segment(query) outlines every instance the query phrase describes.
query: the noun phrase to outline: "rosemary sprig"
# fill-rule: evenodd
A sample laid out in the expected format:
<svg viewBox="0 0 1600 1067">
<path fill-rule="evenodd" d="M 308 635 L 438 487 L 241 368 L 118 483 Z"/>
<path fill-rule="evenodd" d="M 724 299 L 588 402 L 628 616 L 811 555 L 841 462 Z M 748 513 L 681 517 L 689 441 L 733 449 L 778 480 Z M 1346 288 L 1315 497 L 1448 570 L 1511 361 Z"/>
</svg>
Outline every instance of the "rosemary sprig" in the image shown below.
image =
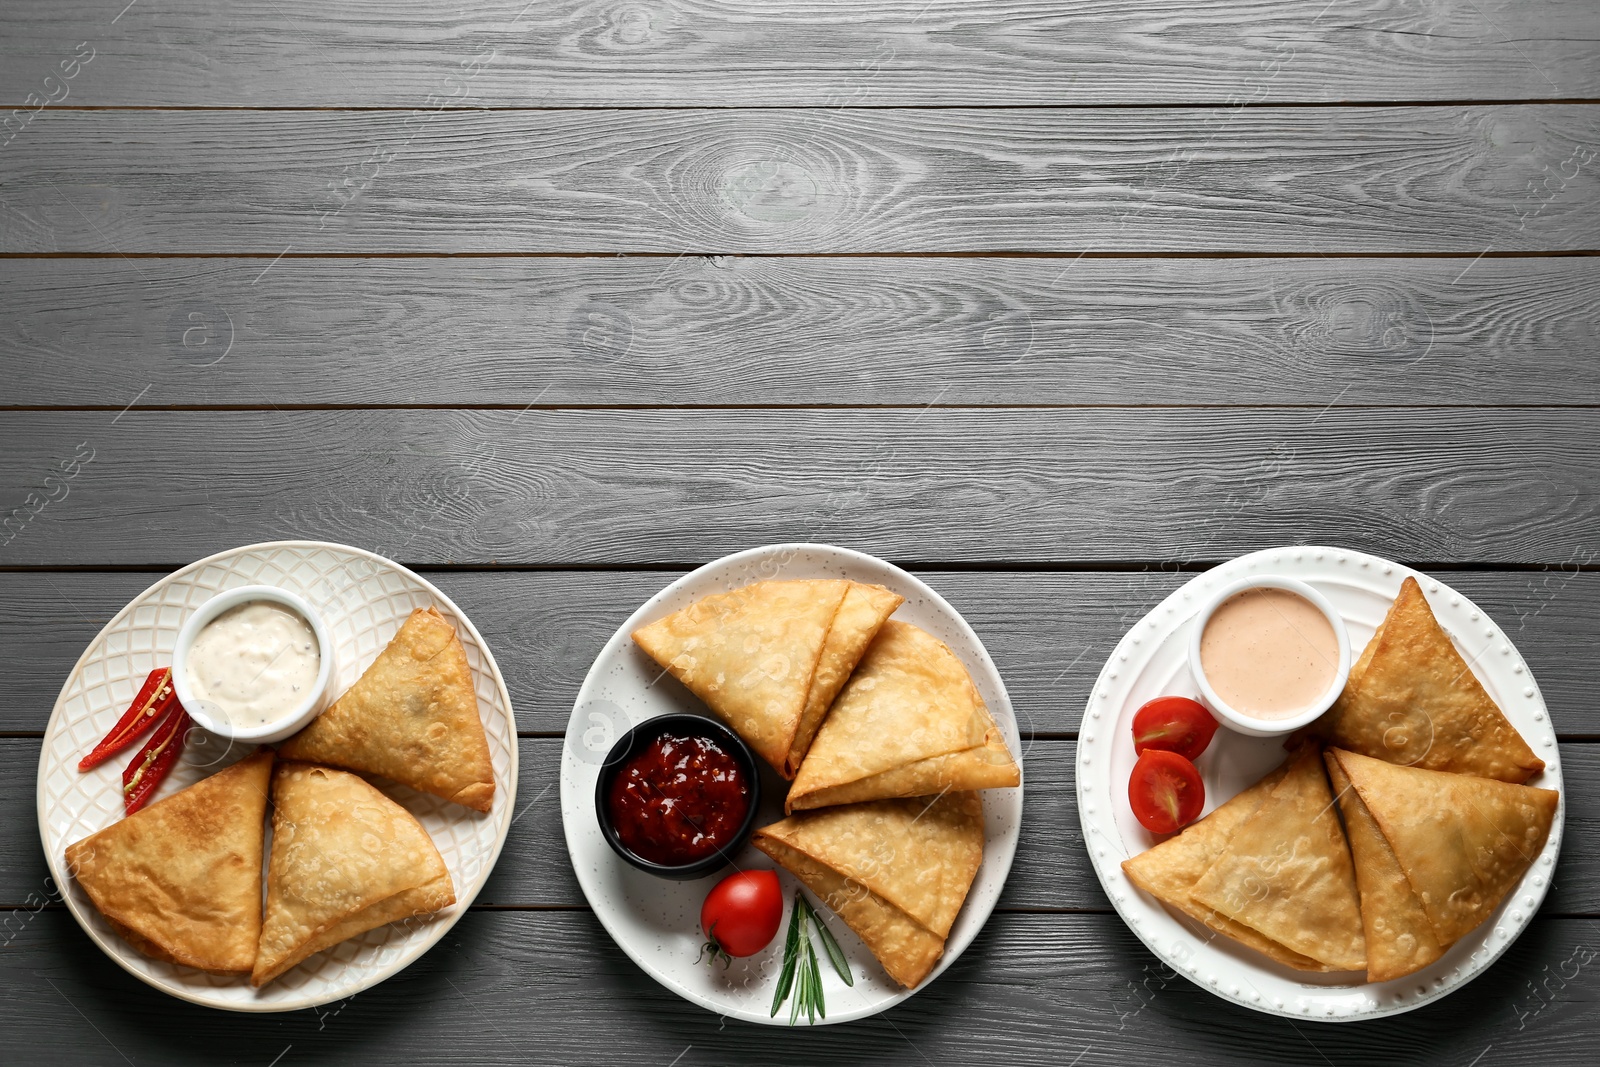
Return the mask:
<svg viewBox="0 0 1600 1067">
<path fill-rule="evenodd" d="M 789 1024 L 796 1025 L 803 1011 L 809 1024 L 814 1024 L 818 1015 L 827 1018 L 818 957 L 808 929 L 814 926 L 823 942 L 824 950 L 835 970 L 847 986 L 853 986 L 853 978 L 846 960 L 835 939 L 799 889 L 797 888 L 785 943 L 784 958 L 770 1014 L 775 1017 L 784 1000 L 793 994 Z"/>
<path fill-rule="evenodd" d="M 811 920 L 822 942 L 825 951 L 837 973 L 847 986 L 853 987 L 853 977 L 846 959 L 834 936 L 814 910 L 811 910 Z"/>
<path fill-rule="evenodd" d="M 800 933 L 799 908 L 799 891 L 796 890 L 796 909 L 792 912 L 785 943 L 784 956 L 778 985 L 771 1008 L 770 1016 L 775 1017 L 783 1002 L 789 995 L 794 977 Z"/>
</svg>

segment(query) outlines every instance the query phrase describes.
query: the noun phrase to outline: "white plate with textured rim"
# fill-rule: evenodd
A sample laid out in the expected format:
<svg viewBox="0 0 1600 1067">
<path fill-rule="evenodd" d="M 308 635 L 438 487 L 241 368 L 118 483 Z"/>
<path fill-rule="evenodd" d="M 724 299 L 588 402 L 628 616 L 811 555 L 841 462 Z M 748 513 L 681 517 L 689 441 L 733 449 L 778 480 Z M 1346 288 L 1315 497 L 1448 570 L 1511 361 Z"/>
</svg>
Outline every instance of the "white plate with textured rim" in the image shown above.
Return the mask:
<svg viewBox="0 0 1600 1067">
<path fill-rule="evenodd" d="M 68 677 L 55 704 L 42 745 L 36 793 L 40 834 L 53 879 L 76 921 L 115 962 L 147 984 L 185 1000 L 227 1010 L 261 1012 L 298 1010 L 346 998 L 391 976 L 426 952 L 458 919 L 479 892 L 503 847 L 514 806 L 518 757 L 513 709 L 498 666 L 480 634 L 447 596 L 404 566 L 365 550 L 331 543 L 285 540 L 232 549 L 195 562 L 159 580 L 127 604 L 92 641 Z M 413 608 L 434 606 L 452 622 L 465 648 L 489 743 L 496 790 L 491 812 L 486 815 L 381 779 L 374 783 L 413 813 L 427 829 L 450 870 L 458 902 L 422 923 L 383 926 L 318 954 L 258 991 L 251 988 L 247 976 L 218 976 L 143 956 L 117 935 L 64 868 L 65 846 L 121 819 L 120 774 L 127 761 L 119 756 L 84 774 L 75 766 L 120 717 L 151 669 L 168 665 L 179 627 L 190 612 L 221 589 L 257 583 L 277 585 L 299 593 L 323 614 L 335 647 L 335 671 L 329 686 L 330 701 L 353 683 L 394 635 Z M 157 799 L 168 796 L 255 750 L 250 744 L 233 749 L 197 730 Z"/>
<path fill-rule="evenodd" d="M 1086 846 L 1106 893 L 1131 930 L 1164 962 L 1202 988 L 1246 1007 L 1286 1017 L 1316 1021 L 1352 1021 L 1400 1014 L 1440 998 L 1477 976 L 1505 951 L 1531 919 L 1547 892 L 1561 841 L 1566 804 L 1554 731 L 1536 682 L 1507 636 L 1470 600 L 1438 580 L 1385 559 L 1354 551 L 1312 545 L 1263 550 L 1229 561 L 1195 578 L 1163 601 L 1123 637 L 1098 678 L 1081 724 L 1076 783 Z M 1510 893 L 1490 919 L 1463 938 L 1438 961 L 1410 976 L 1385 983 L 1365 983 L 1362 973 L 1309 974 L 1281 966 L 1172 911 L 1132 885 L 1121 870 L 1120 862 L 1157 842 L 1133 817 L 1126 788 L 1134 762 L 1130 718 L 1142 703 L 1160 694 L 1197 695 L 1187 667 L 1186 641 L 1191 615 L 1207 592 L 1236 579 L 1255 574 L 1282 574 L 1306 581 L 1331 600 L 1349 626 L 1353 656 L 1365 646 L 1408 575 L 1417 578 L 1437 618 L 1504 713 L 1547 766 L 1527 784 L 1563 791 L 1547 844 L 1514 892 Z M 1197 763 L 1205 782 L 1207 813 L 1258 779 L 1284 759 L 1282 739 L 1245 737 L 1223 727 Z"/>
<path fill-rule="evenodd" d="M 788 1024 L 788 1005 L 773 1019 L 769 1014 L 795 880 L 779 868 L 786 895 L 784 926 L 766 949 L 725 969 L 696 962 L 700 944 L 699 915 L 704 896 L 729 869 L 689 882 L 672 882 L 638 871 L 615 855 L 599 832 L 594 800 L 599 768 L 616 738 L 641 721 L 674 711 L 710 714 L 701 702 L 653 663 L 631 640 L 632 630 L 711 594 L 767 579 L 842 578 L 883 585 L 906 598 L 893 617 L 922 627 L 947 644 L 964 663 L 1018 760 L 1022 751 L 1016 721 L 1003 682 L 977 635 L 955 609 L 923 582 L 896 566 L 861 552 L 827 545 L 798 543 L 767 546 L 729 555 L 677 579 L 635 611 L 600 651 L 579 692 L 566 736 L 561 773 L 561 799 L 565 836 L 578 881 L 598 918 L 623 951 L 660 984 L 710 1011 L 756 1023 Z M 1022 787 L 982 791 L 985 824 L 985 856 L 937 966 L 916 989 L 926 988 L 960 955 L 986 922 L 1000 894 L 1013 860 L 1021 824 Z M 869 1017 L 914 995 L 889 978 L 860 939 L 824 907 L 823 913 L 850 963 L 856 984 L 849 988 L 823 963 L 827 1024 Z M 764 767 L 761 826 L 780 819 L 786 783 Z M 736 860 L 737 868 L 776 868 L 770 859 L 747 844 Z"/>
</svg>

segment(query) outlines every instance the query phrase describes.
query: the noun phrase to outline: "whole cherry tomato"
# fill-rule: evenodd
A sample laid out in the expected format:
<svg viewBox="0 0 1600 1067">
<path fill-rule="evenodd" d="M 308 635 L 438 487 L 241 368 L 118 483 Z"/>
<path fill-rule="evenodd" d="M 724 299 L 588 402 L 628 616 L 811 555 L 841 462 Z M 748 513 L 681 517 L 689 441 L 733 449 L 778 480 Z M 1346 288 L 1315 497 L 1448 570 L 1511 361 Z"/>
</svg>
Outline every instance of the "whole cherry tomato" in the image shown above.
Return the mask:
<svg viewBox="0 0 1600 1067">
<path fill-rule="evenodd" d="M 1204 808 L 1204 787 L 1199 773 L 1192 762 L 1178 753 L 1157 749 L 1146 749 L 1136 763 L 1129 781 L 1129 799 L 1134 815 L 1144 827 L 1154 833 L 1165 834 L 1173 833 L 1195 820 Z"/>
<path fill-rule="evenodd" d="M 1203 705 L 1189 698 L 1174 696 L 1162 696 L 1151 700 L 1139 708 L 1133 719 L 1132 727 L 1136 752 L 1141 755 L 1148 749 L 1159 749 L 1178 753 L 1191 762 L 1197 760 L 1209 745 L 1218 727 L 1218 722 Z"/>
<path fill-rule="evenodd" d="M 762 950 L 772 941 L 782 921 L 784 906 L 783 894 L 776 872 L 769 870 L 738 872 L 722 880 L 708 894 L 702 907 L 701 924 L 712 957 L 746 957 Z"/>
</svg>

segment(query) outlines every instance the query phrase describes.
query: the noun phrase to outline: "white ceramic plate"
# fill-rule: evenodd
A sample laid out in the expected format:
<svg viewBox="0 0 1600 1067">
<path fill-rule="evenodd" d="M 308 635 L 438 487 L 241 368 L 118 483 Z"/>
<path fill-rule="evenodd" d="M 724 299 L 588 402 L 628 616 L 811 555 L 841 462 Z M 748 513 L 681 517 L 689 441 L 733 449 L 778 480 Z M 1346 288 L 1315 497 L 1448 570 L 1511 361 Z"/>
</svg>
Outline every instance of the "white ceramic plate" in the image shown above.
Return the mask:
<svg viewBox="0 0 1600 1067">
<path fill-rule="evenodd" d="M 1197 577 L 1163 601 L 1124 636 L 1099 676 L 1081 725 L 1077 775 L 1081 819 L 1092 862 L 1112 903 L 1137 936 L 1170 967 L 1209 991 L 1250 1008 L 1292 1018 L 1329 1021 L 1370 1019 L 1409 1011 L 1459 988 L 1498 958 L 1530 921 L 1546 893 L 1559 849 L 1565 813 L 1564 790 L 1545 849 L 1491 919 L 1466 936 L 1433 965 L 1405 978 L 1368 985 L 1362 973 L 1309 974 L 1284 967 L 1168 909 L 1127 881 L 1120 862 L 1149 848 L 1157 840 L 1134 819 L 1127 798 L 1127 782 L 1135 762 L 1130 721 L 1140 704 L 1160 694 L 1197 695 L 1188 671 L 1186 646 L 1190 617 L 1207 592 L 1247 575 L 1282 574 L 1306 581 L 1331 600 L 1349 626 L 1353 654 L 1365 646 L 1408 575 L 1416 577 L 1437 617 L 1485 687 L 1547 767 L 1529 785 L 1563 790 L 1554 730 L 1535 681 L 1507 636 L 1472 601 L 1435 579 L 1379 557 L 1335 548 L 1299 546 L 1260 551 L 1228 562 Z M 1197 764 L 1204 779 L 1208 812 L 1263 776 L 1284 759 L 1282 739 L 1249 738 L 1222 728 Z"/>
<path fill-rule="evenodd" d="M 715 1013 L 754 1022 L 788 1024 L 787 1005 L 774 1020 L 769 1015 L 790 907 L 786 902 L 784 925 L 768 949 L 724 969 L 696 962 L 700 944 L 699 915 L 704 896 L 728 870 L 689 882 L 672 882 L 638 871 L 617 857 L 600 834 L 593 801 L 600 766 L 616 738 L 641 721 L 672 712 L 708 713 L 705 706 L 632 644 L 632 630 L 712 594 L 766 579 L 843 578 L 883 585 L 906 598 L 894 617 L 922 627 L 946 643 L 965 664 L 1015 756 L 1022 752 L 1015 718 L 1003 683 L 976 633 L 946 601 L 916 577 L 876 557 L 824 544 L 785 544 L 744 551 L 713 562 L 673 582 L 636 611 L 602 648 L 581 688 L 566 735 L 561 780 L 564 829 L 575 872 L 590 905 L 614 940 L 641 968 L 667 988 Z M 963 952 L 990 915 L 1013 861 L 1021 821 L 1022 787 L 982 792 L 986 834 L 984 860 L 949 937 L 942 960 L 917 989 L 925 988 Z M 869 951 L 841 921 L 822 910 L 851 965 L 855 986 L 847 987 L 824 961 L 822 969 L 828 1024 L 871 1016 L 914 995 L 889 978 Z M 779 820 L 786 783 L 764 767 L 762 825 Z M 775 867 L 766 856 L 748 845 L 735 861 L 740 869 Z M 780 868 L 787 902 L 798 883 Z"/>
<path fill-rule="evenodd" d="M 146 983 L 185 1000 L 228 1010 L 258 1012 L 298 1010 L 342 999 L 379 983 L 419 957 L 452 926 L 479 892 L 502 848 L 514 808 L 518 757 L 513 710 L 497 665 L 479 633 L 449 598 L 413 572 L 379 555 L 343 545 L 288 540 L 238 548 L 203 559 L 161 579 L 123 608 L 89 645 L 64 684 L 45 733 L 38 774 L 37 806 L 41 837 L 54 881 L 79 924 L 115 962 Z M 152 668 L 168 665 L 179 627 L 190 612 L 221 589 L 257 583 L 281 586 L 301 595 L 323 614 L 335 649 L 335 671 L 329 687 L 330 700 L 354 682 L 392 637 L 413 608 L 434 606 L 453 623 L 466 650 L 489 743 L 496 788 L 492 812 L 485 815 L 380 779 L 375 784 L 414 814 L 427 829 L 450 870 L 457 903 L 422 923 L 381 927 L 318 954 L 258 991 L 244 977 L 222 977 L 145 957 L 116 935 L 63 866 L 65 846 L 122 818 L 120 775 L 136 747 L 84 774 L 75 765 L 115 724 Z M 255 746 L 230 747 L 197 730 L 157 799 L 168 796 L 248 754 Z"/>
</svg>

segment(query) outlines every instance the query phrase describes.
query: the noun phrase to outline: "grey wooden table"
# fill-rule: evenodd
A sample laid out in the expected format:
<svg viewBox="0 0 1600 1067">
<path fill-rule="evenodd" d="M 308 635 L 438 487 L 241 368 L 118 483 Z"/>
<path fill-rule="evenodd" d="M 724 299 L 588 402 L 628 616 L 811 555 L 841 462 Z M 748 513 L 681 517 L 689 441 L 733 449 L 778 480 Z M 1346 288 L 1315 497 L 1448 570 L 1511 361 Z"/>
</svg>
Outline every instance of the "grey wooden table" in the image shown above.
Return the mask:
<svg viewBox="0 0 1600 1067">
<path fill-rule="evenodd" d="M 1594 1063 L 1600 994 L 1600 613 L 1600 5 L 1593 0 L 1313 0 L 1054 4 L 1026 1 L 466 0 L 444 6 L 389 0 L 7 0 L 0 21 L 0 575 L 0 1061 L 7 1063 L 561 1063 L 1544 1064 Z M 1429 568 L 1488 609 L 1533 665 L 1559 730 L 1570 807 L 1561 865 L 1539 918 L 1499 964 L 1445 1001 L 1382 1023 L 1300 1026 L 1230 1006 L 1161 969 L 1110 910 L 1085 860 L 1071 786 L 1076 725 L 1094 675 L 1123 629 L 1190 574 L 1249 549 L 1294 542 L 1345 544 Z M 479 903 L 427 957 L 380 987 L 318 1012 L 251 1018 L 194 1008 L 143 987 L 102 956 L 50 894 L 33 811 L 38 740 L 65 672 L 104 621 L 160 573 L 227 546 L 291 536 L 373 547 L 425 572 L 464 607 L 498 653 L 518 709 L 525 813 Z M 683 570 L 739 548 L 798 538 L 838 542 L 900 561 L 948 595 L 990 645 L 1029 734 L 1027 828 L 1009 885 L 985 932 L 947 974 L 902 1007 L 860 1024 L 794 1031 L 720 1021 L 655 986 L 612 944 L 585 905 L 567 862 L 552 785 L 570 700 L 599 644 L 640 601 Z"/>
</svg>

